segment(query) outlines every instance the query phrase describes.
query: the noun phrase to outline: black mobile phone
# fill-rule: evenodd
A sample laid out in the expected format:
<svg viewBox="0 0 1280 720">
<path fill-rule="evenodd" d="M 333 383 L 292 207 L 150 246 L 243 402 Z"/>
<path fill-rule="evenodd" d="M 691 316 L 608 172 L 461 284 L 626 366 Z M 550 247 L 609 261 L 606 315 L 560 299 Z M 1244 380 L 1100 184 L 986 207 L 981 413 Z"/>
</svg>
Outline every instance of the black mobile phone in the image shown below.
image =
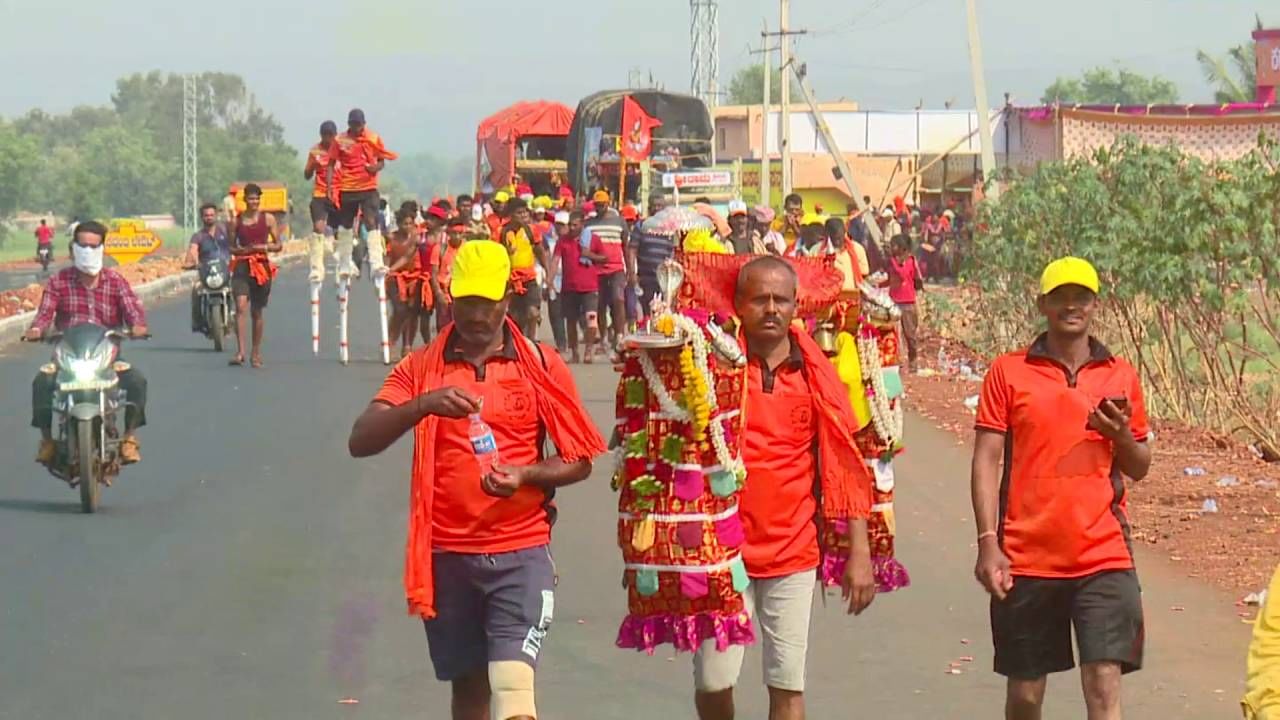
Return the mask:
<svg viewBox="0 0 1280 720">
<path fill-rule="evenodd" d="M 1127 397 L 1123 396 L 1118 396 L 1116 397 L 1110 397 L 1103 399 L 1110 401 L 1114 406 L 1123 411 L 1127 409 L 1129 405 L 1129 401 Z M 1100 400 L 1099 407 L 1101 404 Z"/>
<path fill-rule="evenodd" d="M 1122 411 L 1126 410 L 1129 406 L 1129 401 L 1127 397 L 1123 396 L 1117 396 L 1115 397 L 1106 397 L 1099 401 L 1097 407 L 1100 410 L 1102 403 L 1109 400 L 1113 405 Z M 1095 430 L 1086 420 L 1086 430 L 1091 431 Z"/>
</svg>

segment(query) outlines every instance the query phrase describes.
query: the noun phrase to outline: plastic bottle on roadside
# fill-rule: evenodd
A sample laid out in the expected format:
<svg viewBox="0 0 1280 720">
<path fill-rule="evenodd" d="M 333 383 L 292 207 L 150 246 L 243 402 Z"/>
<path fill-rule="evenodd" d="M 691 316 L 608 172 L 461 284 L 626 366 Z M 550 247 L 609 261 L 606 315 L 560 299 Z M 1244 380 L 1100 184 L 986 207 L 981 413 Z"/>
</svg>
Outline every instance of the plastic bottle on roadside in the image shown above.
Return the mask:
<svg viewBox="0 0 1280 720">
<path fill-rule="evenodd" d="M 480 412 L 470 414 L 469 439 L 480 467 L 482 477 L 488 475 L 499 462 L 499 456 L 495 438 L 491 428 L 482 420 Z"/>
</svg>

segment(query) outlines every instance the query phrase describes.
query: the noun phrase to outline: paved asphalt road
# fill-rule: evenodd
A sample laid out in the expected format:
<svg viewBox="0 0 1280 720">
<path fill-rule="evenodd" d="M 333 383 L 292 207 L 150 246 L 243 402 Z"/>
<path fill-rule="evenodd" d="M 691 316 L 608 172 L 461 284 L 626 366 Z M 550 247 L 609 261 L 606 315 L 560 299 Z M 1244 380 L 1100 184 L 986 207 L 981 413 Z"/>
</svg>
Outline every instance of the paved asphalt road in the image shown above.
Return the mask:
<svg viewBox="0 0 1280 720">
<path fill-rule="evenodd" d="M 343 369 L 334 361 L 334 294 L 326 289 L 324 358 L 310 356 L 304 270 L 296 266 L 281 275 L 270 309 L 265 371 L 228 367 L 203 338 L 189 333 L 186 302 L 173 300 L 152 308 L 153 341 L 126 348 L 128 356 L 150 376 L 152 424 L 143 432 L 144 459 L 106 492 L 100 514 L 81 516 L 76 495 L 30 462 L 36 438 L 28 426 L 29 381 L 45 349 L 14 345 L 0 352 L 4 413 L 0 421 L 0 636 L 0 717 L 24 720 L 447 718 L 447 688 L 432 680 L 421 623 L 406 616 L 400 590 L 410 448 L 405 441 L 377 459 L 357 463 L 345 452 L 349 427 L 386 372 L 377 361 L 372 287 L 364 282 L 354 293 L 354 365 Z M 993 718 L 1001 715 L 1002 682 L 992 673 L 984 597 L 971 578 L 972 530 L 967 495 L 968 452 L 953 439 L 913 417 L 899 487 L 899 552 L 914 577 L 911 589 L 879 598 L 864 618 L 845 618 L 833 603 L 815 612 L 809 661 L 810 718 Z M 607 469 L 602 463 L 588 483 L 564 491 L 554 547 L 561 575 L 556 620 L 539 677 L 540 706 L 546 718 L 692 717 L 689 659 L 661 649 L 653 658 L 612 647 L 624 604 Z M 1235 718 L 1248 628 L 1237 619 L 1230 598 L 1181 577 L 1154 556 L 1140 558 L 1149 620 L 1148 669 L 1126 680 L 1128 718 Z M 580 388 L 599 422 L 612 416 L 613 378 L 606 367 L 578 368 Z M 1075 675 L 1051 679 L 1048 718 L 1083 718 Z M 758 653 L 749 653 L 738 702 L 742 718 L 764 718 Z M 946 674 L 947 663 L 967 654 L 976 657 L 960 676 Z M 350 695 L 359 705 L 337 704 Z"/>
</svg>

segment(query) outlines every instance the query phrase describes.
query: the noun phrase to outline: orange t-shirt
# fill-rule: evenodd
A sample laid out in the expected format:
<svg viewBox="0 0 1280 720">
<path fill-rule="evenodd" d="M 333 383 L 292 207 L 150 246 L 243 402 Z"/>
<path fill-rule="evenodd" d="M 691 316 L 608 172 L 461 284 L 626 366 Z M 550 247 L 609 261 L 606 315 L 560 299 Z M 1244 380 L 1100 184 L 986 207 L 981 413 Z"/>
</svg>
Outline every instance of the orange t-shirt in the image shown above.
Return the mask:
<svg viewBox="0 0 1280 720">
<path fill-rule="evenodd" d="M 554 511 L 553 494 L 531 486 L 523 486 L 511 498 L 496 498 L 482 492 L 480 470 L 468 437 L 469 420 L 440 418 L 435 443 L 435 488 L 432 523 L 434 549 L 469 554 L 508 552 L 548 544 Z M 545 431 L 537 416 L 533 386 L 520 372 L 513 342 L 525 342 L 505 331 L 505 348 L 478 369 L 463 360 L 452 342 L 444 349 L 445 367 L 442 386 L 457 386 L 483 399 L 482 419 L 492 428 L 502 464 L 532 465 L 542 460 L 541 443 Z M 397 406 L 413 400 L 412 356 L 394 367 L 373 401 Z M 574 387 L 568 367 L 555 351 L 540 345 L 549 374 L 563 387 Z"/>
<path fill-rule="evenodd" d="M 485 222 L 488 227 L 491 239 L 495 241 L 501 241 L 501 231 L 505 221 L 495 213 L 485 217 Z"/>
<path fill-rule="evenodd" d="M 447 295 L 451 277 L 453 263 L 460 247 L 453 247 L 447 242 L 434 245 L 432 250 L 431 261 L 432 266 L 436 268 L 436 274 L 437 282 Z"/>
<path fill-rule="evenodd" d="M 375 163 L 380 160 L 393 160 L 397 158 L 396 154 L 386 149 L 380 136 L 367 128 L 359 137 L 353 139 L 348 132 L 340 133 L 330 145 L 329 157 L 337 163 L 336 169 L 341 175 L 339 187 L 342 192 L 358 192 L 377 190 L 377 176 L 368 171 L 367 166 Z"/>
<path fill-rule="evenodd" d="M 398 231 L 392 233 L 387 237 L 386 248 L 386 263 L 389 267 L 399 260 L 407 256 L 411 256 L 410 262 L 405 266 L 399 269 L 398 272 L 414 271 L 418 269 L 418 238 L 413 234 L 401 239 Z"/>
<path fill-rule="evenodd" d="M 329 188 L 327 175 L 330 164 L 334 162 L 330 154 L 331 150 L 317 144 L 308 151 L 307 168 L 314 172 L 313 178 L 314 184 L 313 197 L 319 198 L 327 196 Z M 334 163 L 335 184 L 341 188 L 340 167 Z"/>
<path fill-rule="evenodd" d="M 759 578 L 779 577 L 816 568 L 819 562 L 818 530 L 815 520 L 818 508 L 814 490 L 817 479 L 816 446 L 817 430 L 814 403 L 798 348 L 793 344 L 790 357 L 772 373 L 753 358 L 747 370 L 747 396 L 744 411 L 743 458 L 748 476 L 738 505 L 746 534 L 742 555 L 749 576 Z"/>
<path fill-rule="evenodd" d="M 1139 377 L 1130 364 L 1114 356 L 1101 343 L 1091 340 L 1091 359 L 1070 379 L 1067 369 L 1048 356 L 1046 338 L 1042 335 L 1027 349 L 1001 356 L 993 363 L 983 383 L 975 427 L 1005 435 L 1005 460 L 1001 485 L 1002 508 L 998 536 L 1014 575 L 1056 578 L 1084 577 L 1101 571 L 1132 568 L 1125 482 L 1113 460 L 1113 445 L 1099 433 L 1087 428 L 1087 414 L 1105 398 L 1126 397 L 1130 405 L 1132 437 L 1145 442 L 1150 432 Z"/>
</svg>

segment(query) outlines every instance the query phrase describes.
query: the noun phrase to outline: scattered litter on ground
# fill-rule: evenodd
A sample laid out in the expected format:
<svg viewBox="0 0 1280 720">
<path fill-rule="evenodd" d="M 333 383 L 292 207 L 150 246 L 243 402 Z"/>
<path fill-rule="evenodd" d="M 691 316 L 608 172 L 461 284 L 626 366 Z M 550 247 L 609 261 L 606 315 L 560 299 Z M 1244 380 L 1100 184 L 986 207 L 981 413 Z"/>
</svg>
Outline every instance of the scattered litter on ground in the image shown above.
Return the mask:
<svg viewBox="0 0 1280 720">
<path fill-rule="evenodd" d="M 1184 475 L 1191 477 L 1206 476 L 1206 470 L 1201 467 L 1186 467 L 1183 471 Z"/>
<path fill-rule="evenodd" d="M 966 645 L 970 644 L 970 640 L 967 638 L 963 638 L 959 641 L 962 645 Z"/>
<path fill-rule="evenodd" d="M 359 700 L 354 698 L 348 697 L 337 700 L 338 704 L 350 705 L 354 705 L 359 704 Z"/>
<path fill-rule="evenodd" d="M 1170 608 L 1171 611 L 1176 612 L 1185 612 L 1185 606 L 1175 605 Z"/>
<path fill-rule="evenodd" d="M 1234 476 L 1223 476 L 1216 483 L 1217 487 L 1232 487 L 1240 484 L 1239 479 Z"/>
<path fill-rule="evenodd" d="M 979 404 L 979 395 L 973 395 L 966 397 L 963 402 L 964 406 L 968 409 L 976 412 Z"/>
<path fill-rule="evenodd" d="M 1209 498 L 1204 500 L 1201 510 L 1204 513 L 1217 513 L 1219 510 L 1216 500 L 1212 498 Z"/>
<path fill-rule="evenodd" d="M 1265 603 L 1267 592 L 1268 591 L 1264 590 L 1259 592 L 1250 593 L 1244 597 L 1242 601 L 1245 605 L 1256 606 L 1260 606 Z"/>
<path fill-rule="evenodd" d="M 1275 489 L 1280 488 L 1280 482 L 1266 479 L 1258 479 L 1260 480 L 1255 480 L 1254 485 L 1262 488 L 1271 489 Z"/>
</svg>

